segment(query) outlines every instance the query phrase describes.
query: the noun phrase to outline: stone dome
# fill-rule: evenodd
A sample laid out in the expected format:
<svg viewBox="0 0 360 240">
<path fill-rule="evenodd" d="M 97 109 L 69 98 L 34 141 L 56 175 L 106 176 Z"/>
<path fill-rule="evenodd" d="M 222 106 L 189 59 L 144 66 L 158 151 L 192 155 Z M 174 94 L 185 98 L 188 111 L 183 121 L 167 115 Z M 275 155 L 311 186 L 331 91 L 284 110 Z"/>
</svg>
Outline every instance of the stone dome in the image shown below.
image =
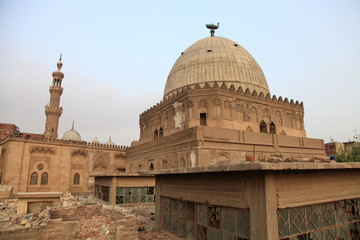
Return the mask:
<svg viewBox="0 0 360 240">
<path fill-rule="evenodd" d="M 78 132 L 74 130 L 74 125 L 73 123 L 72 129 L 64 133 L 63 138 L 62 136 L 62 140 L 68 140 L 77 141 L 81 141 L 81 137 L 79 133 Z"/>
<path fill-rule="evenodd" d="M 265 95 L 270 92 L 264 74 L 256 60 L 243 48 L 237 43 L 226 38 L 213 36 L 202 39 L 196 42 L 184 51 L 174 64 L 168 76 L 164 92 L 164 99 L 174 91 L 185 86 L 198 83 L 201 85 L 207 82 L 211 85 L 217 82 L 220 87 L 224 81 L 229 88 L 231 84 L 237 89 L 241 86 L 244 91 L 248 88 L 252 93 L 255 89 L 258 93 L 263 92 Z"/>
</svg>

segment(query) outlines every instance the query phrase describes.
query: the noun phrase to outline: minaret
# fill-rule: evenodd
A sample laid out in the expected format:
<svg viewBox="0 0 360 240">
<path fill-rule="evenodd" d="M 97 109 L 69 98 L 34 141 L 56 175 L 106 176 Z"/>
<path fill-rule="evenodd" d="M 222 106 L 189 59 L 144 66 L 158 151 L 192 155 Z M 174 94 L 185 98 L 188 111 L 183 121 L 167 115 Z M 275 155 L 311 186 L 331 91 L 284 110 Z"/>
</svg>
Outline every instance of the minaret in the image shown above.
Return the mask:
<svg viewBox="0 0 360 240">
<path fill-rule="evenodd" d="M 52 84 L 49 89 L 50 93 L 50 103 L 45 107 L 46 121 L 44 136 L 47 139 L 57 139 L 58 137 L 58 129 L 59 119 L 62 113 L 62 108 L 59 108 L 61 94 L 62 96 L 63 89 L 61 86 L 62 81 L 64 77 L 64 75 L 61 71 L 62 65 L 63 65 L 61 61 L 61 56 L 60 54 L 60 59 L 58 63 L 57 64 L 57 71 L 54 71 L 52 75 L 53 76 L 53 80 Z"/>
</svg>

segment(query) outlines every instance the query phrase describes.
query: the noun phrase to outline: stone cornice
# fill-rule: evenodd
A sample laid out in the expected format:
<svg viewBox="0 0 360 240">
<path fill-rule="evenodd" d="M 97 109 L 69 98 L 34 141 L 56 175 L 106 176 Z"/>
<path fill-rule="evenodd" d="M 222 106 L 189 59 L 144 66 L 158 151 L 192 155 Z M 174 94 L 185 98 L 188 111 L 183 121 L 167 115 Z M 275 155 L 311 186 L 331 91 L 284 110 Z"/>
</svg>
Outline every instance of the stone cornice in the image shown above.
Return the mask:
<svg viewBox="0 0 360 240">
<path fill-rule="evenodd" d="M 45 106 L 45 114 L 48 115 L 52 115 L 61 116 L 63 110 L 62 107 L 58 108 L 58 107 Z"/>
<path fill-rule="evenodd" d="M 0 145 L 10 141 L 18 141 L 35 143 L 40 144 L 47 144 L 45 143 L 52 144 L 56 144 L 54 145 L 60 144 L 64 145 L 80 147 L 81 146 L 88 146 L 94 148 L 105 148 L 111 150 L 111 149 L 118 150 L 125 150 L 129 147 L 127 146 L 114 145 L 100 144 L 84 141 L 74 141 L 70 140 L 54 139 L 39 139 L 35 137 L 34 138 L 24 139 L 22 137 L 18 137 L 13 135 L 9 136 L 8 136 L 0 141 Z"/>
</svg>

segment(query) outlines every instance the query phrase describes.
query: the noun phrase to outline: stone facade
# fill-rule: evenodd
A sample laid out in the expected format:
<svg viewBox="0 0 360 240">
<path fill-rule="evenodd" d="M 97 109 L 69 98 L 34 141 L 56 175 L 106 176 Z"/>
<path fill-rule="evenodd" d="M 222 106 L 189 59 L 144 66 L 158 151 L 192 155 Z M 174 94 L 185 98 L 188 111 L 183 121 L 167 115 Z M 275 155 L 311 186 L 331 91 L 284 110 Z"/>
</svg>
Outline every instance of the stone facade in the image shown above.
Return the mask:
<svg viewBox="0 0 360 240">
<path fill-rule="evenodd" d="M 14 193 L 19 192 L 87 192 L 93 192 L 94 188 L 94 178 L 88 175 L 98 172 L 114 172 L 125 171 L 125 147 L 115 146 L 107 146 L 82 142 L 77 142 L 58 140 L 37 140 L 9 137 L 1 143 L 2 150 L 0 155 L 1 177 L 1 184 L 10 185 L 14 187 Z"/>
<path fill-rule="evenodd" d="M 225 83 L 220 86 L 216 82 L 214 85 L 206 84 L 202 87 L 198 84 L 184 87 L 176 94 L 166 99 L 140 115 L 140 138 L 138 142 L 133 142 L 132 147 L 127 150 L 127 168 L 129 172 L 135 172 L 141 170 L 202 166 L 215 164 L 220 161 L 231 158 L 245 159 L 246 155 L 251 155 L 259 161 L 273 155 L 281 155 L 285 158 L 289 157 L 304 158 L 311 158 L 318 155 L 325 156 L 323 141 L 319 139 L 312 139 L 306 138 L 303 119 L 304 110 L 302 103 L 274 96 L 252 93 L 248 89 L 244 92 L 241 87 L 236 90 L 233 85 L 228 87 Z"/>
</svg>

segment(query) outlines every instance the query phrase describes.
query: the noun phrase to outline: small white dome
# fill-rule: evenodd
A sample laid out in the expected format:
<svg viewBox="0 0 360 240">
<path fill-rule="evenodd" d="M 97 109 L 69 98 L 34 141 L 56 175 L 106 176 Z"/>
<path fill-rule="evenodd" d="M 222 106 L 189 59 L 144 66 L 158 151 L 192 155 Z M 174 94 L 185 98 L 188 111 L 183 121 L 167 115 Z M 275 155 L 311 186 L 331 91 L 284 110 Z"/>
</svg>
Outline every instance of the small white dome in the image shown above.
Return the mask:
<svg viewBox="0 0 360 240">
<path fill-rule="evenodd" d="M 62 138 L 62 140 L 68 140 L 77 141 L 81 141 L 81 137 L 79 133 L 78 132 L 74 130 L 74 122 L 72 128 L 72 129 L 64 133 L 64 134 Z"/>
</svg>

